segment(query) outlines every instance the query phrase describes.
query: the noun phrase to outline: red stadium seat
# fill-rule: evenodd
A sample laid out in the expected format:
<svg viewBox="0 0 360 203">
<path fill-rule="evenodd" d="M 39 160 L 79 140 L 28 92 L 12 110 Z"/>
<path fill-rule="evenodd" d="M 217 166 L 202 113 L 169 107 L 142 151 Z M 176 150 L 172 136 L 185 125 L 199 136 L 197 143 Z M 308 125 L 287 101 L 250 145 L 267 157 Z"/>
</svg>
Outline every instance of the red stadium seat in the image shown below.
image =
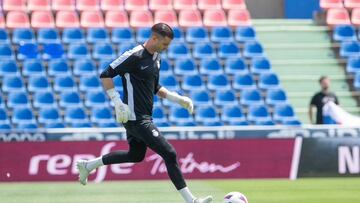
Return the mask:
<svg viewBox="0 0 360 203">
<path fill-rule="evenodd" d="M 151 12 L 149 11 L 132 11 L 130 17 L 130 26 L 133 27 L 137 28 L 142 27 L 151 27 L 153 24 L 153 17 Z"/>
<path fill-rule="evenodd" d="M 246 7 L 245 0 L 222 0 L 222 5 L 223 9 L 227 10 L 234 9 L 246 9 Z"/>
<path fill-rule="evenodd" d="M 5 28 L 6 26 L 5 19 L 3 15 L 4 14 L 0 14 L 0 28 Z"/>
<path fill-rule="evenodd" d="M 76 2 L 76 6 L 77 10 L 82 11 L 96 11 L 100 9 L 99 6 L 98 0 L 77 0 Z"/>
<path fill-rule="evenodd" d="M 27 13 L 20 11 L 10 11 L 7 13 L 6 20 L 6 26 L 9 28 L 29 28 L 30 26 L 30 21 L 28 16 Z"/>
<path fill-rule="evenodd" d="M 28 2 L 27 7 L 29 11 L 50 11 L 51 9 L 51 7 L 50 0 L 28 0 Z"/>
<path fill-rule="evenodd" d="M 173 8 L 172 4 L 172 0 L 150 0 L 149 5 L 149 9 L 152 10 L 172 10 Z"/>
<path fill-rule="evenodd" d="M 96 27 L 104 27 L 104 20 L 101 12 L 99 11 L 83 11 L 81 14 L 81 18 L 80 22 L 81 26 L 85 28 Z"/>
<path fill-rule="evenodd" d="M 227 22 L 226 15 L 224 11 L 225 10 L 219 9 L 217 10 L 206 10 L 204 11 L 204 15 L 203 22 L 204 26 L 208 27 L 223 26 L 227 26 Z"/>
<path fill-rule="evenodd" d="M 114 28 L 117 27 L 129 27 L 129 21 L 128 16 L 126 11 L 107 11 L 105 15 L 105 23 L 106 27 Z"/>
<path fill-rule="evenodd" d="M 333 8 L 343 8 L 343 0 L 320 0 L 320 6 L 322 9 L 327 10 Z"/>
<path fill-rule="evenodd" d="M 360 0 L 345 0 L 344 2 L 344 6 L 347 8 L 352 9 L 356 8 L 360 8 Z"/>
<path fill-rule="evenodd" d="M 124 10 L 124 0 L 102 0 L 101 3 L 101 9 L 105 11 L 117 11 Z"/>
<path fill-rule="evenodd" d="M 31 26 L 34 28 L 51 28 L 55 27 L 55 21 L 53 15 L 51 11 L 34 11 L 31 15 Z"/>
<path fill-rule="evenodd" d="M 228 11 L 228 25 L 233 27 L 240 26 L 249 26 L 252 24 L 250 14 L 248 10 L 244 10 L 232 9 Z"/>
<path fill-rule="evenodd" d="M 351 20 L 352 24 L 357 25 L 355 26 L 359 26 L 360 24 L 360 8 L 356 8 L 352 10 Z"/>
<path fill-rule="evenodd" d="M 60 28 L 69 28 L 76 27 L 76 28 L 80 26 L 80 23 L 78 15 L 75 11 L 58 11 L 56 15 L 56 26 Z"/>
<path fill-rule="evenodd" d="M 148 0 L 125 0 L 125 10 L 129 11 L 144 10 L 148 10 Z"/>
<path fill-rule="evenodd" d="M 199 11 L 200 10 L 181 10 L 179 13 L 179 25 L 182 27 L 190 27 L 199 26 L 203 26 L 201 15 Z"/>
<path fill-rule="evenodd" d="M 3 10 L 6 11 L 25 11 L 27 10 L 26 5 L 26 0 L 3 0 Z"/>
<path fill-rule="evenodd" d="M 176 0 L 173 2 L 173 6 L 175 10 L 193 10 L 197 9 L 197 4 L 196 0 Z"/>
<path fill-rule="evenodd" d="M 75 4 L 74 2 L 76 1 L 70 0 L 52 0 L 52 9 L 55 11 L 74 11 L 75 9 Z"/>
<path fill-rule="evenodd" d="M 201 10 L 219 9 L 223 8 L 222 7 L 221 4 L 221 0 L 198 0 L 198 8 Z"/>
<path fill-rule="evenodd" d="M 171 10 L 159 10 L 155 12 L 154 17 L 154 23 L 157 23 L 162 22 L 167 24 L 172 27 L 178 27 L 178 21 L 177 16 L 175 11 Z"/>
<path fill-rule="evenodd" d="M 344 25 L 351 24 L 350 17 L 348 11 L 345 9 L 329 9 L 327 12 L 326 21 L 329 26 L 340 25 Z"/>
</svg>

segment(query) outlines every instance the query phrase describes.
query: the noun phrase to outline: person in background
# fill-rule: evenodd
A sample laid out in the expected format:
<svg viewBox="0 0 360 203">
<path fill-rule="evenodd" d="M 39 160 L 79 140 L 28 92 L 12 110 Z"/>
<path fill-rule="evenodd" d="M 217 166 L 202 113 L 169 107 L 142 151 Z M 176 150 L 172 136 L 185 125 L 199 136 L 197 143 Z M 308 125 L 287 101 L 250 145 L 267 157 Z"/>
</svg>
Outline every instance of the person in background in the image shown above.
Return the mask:
<svg viewBox="0 0 360 203">
<path fill-rule="evenodd" d="M 317 92 L 312 98 L 309 107 L 309 118 L 311 123 L 314 124 L 324 124 L 323 113 L 322 109 L 325 104 L 329 101 L 333 101 L 334 103 L 338 105 L 339 103 L 337 96 L 332 92 L 328 89 L 330 89 L 330 79 L 326 76 L 321 76 L 319 80 L 319 83 L 321 87 L 321 91 Z M 316 122 L 314 122 L 313 116 L 313 112 L 316 107 Z"/>
</svg>

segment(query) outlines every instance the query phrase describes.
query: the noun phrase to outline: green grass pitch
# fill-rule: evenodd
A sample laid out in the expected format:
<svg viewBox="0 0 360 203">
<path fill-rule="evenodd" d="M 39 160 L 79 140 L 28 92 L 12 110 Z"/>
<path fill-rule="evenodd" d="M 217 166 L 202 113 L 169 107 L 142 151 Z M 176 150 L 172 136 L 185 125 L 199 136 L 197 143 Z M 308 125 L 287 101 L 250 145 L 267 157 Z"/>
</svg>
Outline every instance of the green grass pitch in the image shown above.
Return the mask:
<svg viewBox="0 0 360 203">
<path fill-rule="evenodd" d="M 18 183 L 0 183 L 0 202 L 3 203 L 183 203 L 182 199 L 173 186 L 169 181 L 115 181 L 117 182 L 89 183 L 86 187 L 74 182 Z M 204 180 L 188 181 L 188 185 L 195 195 L 200 196 L 212 194 L 214 197 L 214 203 L 221 203 L 223 197 L 227 192 L 234 191 L 239 191 L 245 194 L 248 198 L 250 203 L 360 203 L 360 178 L 308 178 L 294 181 L 286 180 Z"/>
</svg>

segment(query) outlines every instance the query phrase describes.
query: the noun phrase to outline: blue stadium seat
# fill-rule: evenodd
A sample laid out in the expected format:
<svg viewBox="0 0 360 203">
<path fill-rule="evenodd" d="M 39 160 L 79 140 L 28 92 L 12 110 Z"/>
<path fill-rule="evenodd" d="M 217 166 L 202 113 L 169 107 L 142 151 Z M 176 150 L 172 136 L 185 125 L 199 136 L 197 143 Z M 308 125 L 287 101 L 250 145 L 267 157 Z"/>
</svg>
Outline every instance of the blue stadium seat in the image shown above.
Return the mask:
<svg viewBox="0 0 360 203">
<path fill-rule="evenodd" d="M 196 61 L 191 58 L 187 58 L 185 59 L 181 59 L 175 60 L 174 71 L 175 74 L 178 75 L 185 76 L 198 74 L 198 71 L 196 67 Z"/>
<path fill-rule="evenodd" d="M 11 108 L 24 107 L 30 107 L 30 103 L 28 98 L 27 93 L 23 92 L 10 92 L 8 95 L 7 106 Z"/>
<path fill-rule="evenodd" d="M 353 84 L 356 90 L 360 90 L 360 72 L 355 74 Z"/>
<path fill-rule="evenodd" d="M 53 43 L 58 43 L 62 42 L 60 40 L 59 34 L 57 30 L 53 28 L 42 28 L 37 31 L 37 39 L 38 43 L 42 44 Z"/>
<path fill-rule="evenodd" d="M 23 81 L 21 77 L 17 76 L 7 76 L 3 78 L 2 85 L 2 91 L 6 93 L 10 92 L 19 91 L 23 91 L 25 90 Z"/>
<path fill-rule="evenodd" d="M 228 42 L 230 43 L 220 43 L 218 52 L 218 56 L 221 58 L 237 58 L 241 57 L 240 50 L 238 46 L 233 42 Z"/>
<path fill-rule="evenodd" d="M 269 89 L 266 93 L 267 95 L 265 101 L 267 102 L 265 103 L 272 106 L 276 105 L 289 103 L 288 102 L 288 101 L 285 91 L 281 89 Z"/>
<path fill-rule="evenodd" d="M 204 90 L 199 90 L 201 91 L 191 91 L 190 93 L 190 97 L 193 101 L 193 104 L 196 106 L 211 106 L 213 103 L 211 99 L 211 96 L 208 91 Z"/>
<path fill-rule="evenodd" d="M 173 59 L 186 58 L 190 58 L 191 56 L 189 49 L 189 47 L 185 44 L 181 43 L 173 43 L 169 46 L 168 51 L 168 58 Z"/>
<path fill-rule="evenodd" d="M 151 35 L 151 28 L 139 28 L 136 33 L 136 39 L 137 43 L 139 43 L 140 44 L 145 42 Z"/>
<path fill-rule="evenodd" d="M 111 33 L 111 42 L 116 44 L 120 44 L 125 42 L 129 43 L 133 43 L 135 42 L 134 35 L 131 29 L 129 28 L 124 27 L 122 28 L 114 28 Z"/>
<path fill-rule="evenodd" d="M 99 91 L 103 90 L 100 80 L 98 76 L 83 76 L 81 77 L 80 78 L 80 82 L 79 87 L 80 91 L 88 92 L 91 91 Z"/>
<path fill-rule="evenodd" d="M 229 124 L 236 124 L 238 125 L 243 122 L 247 120 L 246 119 L 242 111 L 241 107 L 240 107 L 237 105 L 231 105 L 229 106 L 224 106 L 221 116 L 221 120 L 226 123 Z"/>
<path fill-rule="evenodd" d="M 12 121 L 15 124 L 26 124 L 35 123 L 35 121 L 32 109 L 30 108 L 14 108 L 13 112 Z"/>
<path fill-rule="evenodd" d="M 246 64 L 243 59 L 237 58 L 228 58 L 225 62 L 225 73 L 229 75 L 245 74 L 249 73 L 249 71 Z"/>
<path fill-rule="evenodd" d="M 63 43 L 67 44 L 74 43 L 85 43 L 85 35 L 82 29 L 80 28 L 65 28 L 63 31 L 62 35 L 62 39 Z"/>
<path fill-rule="evenodd" d="M 154 95 L 154 107 L 161 107 L 162 105 L 161 99 L 158 99 L 160 98 L 156 95 Z"/>
<path fill-rule="evenodd" d="M 355 28 L 351 25 L 338 25 L 334 27 L 332 35 L 334 40 L 337 41 L 357 41 L 356 34 Z"/>
<path fill-rule="evenodd" d="M 258 42 L 246 42 L 244 46 L 244 50 L 243 53 L 244 57 L 248 58 L 261 57 L 265 57 L 265 54 L 262 45 Z"/>
<path fill-rule="evenodd" d="M 177 43 L 182 42 L 186 41 L 184 39 L 184 34 L 181 28 L 177 27 L 173 27 L 174 37 L 173 42 Z"/>
<path fill-rule="evenodd" d="M 186 31 L 186 36 L 185 38 L 187 42 L 191 43 L 208 42 L 209 42 L 209 40 L 208 31 L 203 27 L 189 27 Z"/>
<path fill-rule="evenodd" d="M 104 60 L 100 60 L 98 64 L 99 64 L 98 67 L 98 75 L 100 75 L 105 69 L 109 67 L 109 66 L 112 61 L 113 60 L 106 59 Z"/>
<path fill-rule="evenodd" d="M 5 103 L 3 102 L 5 102 L 2 94 L 0 94 L 0 108 L 1 108 L 5 107 Z"/>
<path fill-rule="evenodd" d="M 360 57 L 352 57 L 347 60 L 346 71 L 348 73 L 353 74 L 359 72 L 360 72 Z"/>
<path fill-rule="evenodd" d="M 170 127 L 171 126 L 170 123 L 166 122 L 161 122 L 154 120 L 155 125 L 158 127 Z"/>
<path fill-rule="evenodd" d="M 35 35 L 32 29 L 28 28 L 18 28 L 13 30 L 12 41 L 12 42 L 16 44 L 27 43 L 35 43 Z"/>
<path fill-rule="evenodd" d="M 54 90 L 58 92 L 71 91 L 76 91 L 77 87 L 76 88 L 76 84 L 73 78 L 69 76 L 58 76 L 60 77 L 56 77 L 54 83 Z"/>
<path fill-rule="evenodd" d="M 205 126 L 222 126 L 225 124 L 223 122 L 219 121 L 212 121 L 208 122 L 202 122 L 202 125 Z"/>
<path fill-rule="evenodd" d="M 27 77 L 32 76 L 44 76 L 46 75 L 46 71 L 44 66 L 41 60 L 34 59 L 36 60 L 25 60 L 23 63 L 23 67 L 22 74 Z"/>
<path fill-rule="evenodd" d="M 71 122 L 70 127 L 75 128 L 91 128 L 92 126 L 93 125 L 89 122 L 88 121 L 84 122 L 76 123 L 72 123 Z"/>
<path fill-rule="evenodd" d="M 12 128 L 10 124 L 1 123 L 1 119 L 0 121 L 0 132 L 7 132 L 11 130 Z"/>
<path fill-rule="evenodd" d="M 0 124 L 7 124 L 11 123 L 9 121 L 9 117 L 7 113 L 7 110 L 3 109 L 5 108 L 0 108 Z"/>
<path fill-rule="evenodd" d="M 96 108 L 92 108 L 91 121 L 96 124 L 103 123 L 110 123 L 114 122 L 114 118 L 115 119 L 112 114 L 112 111 L 107 107 L 94 107 Z"/>
<path fill-rule="evenodd" d="M 266 58 L 253 58 L 252 61 L 250 68 L 250 70 L 253 74 L 258 75 L 264 73 L 268 73 L 272 72 L 272 67 L 270 61 Z"/>
<path fill-rule="evenodd" d="M 264 105 L 250 105 L 248 109 L 247 120 L 251 122 L 264 122 L 271 121 L 271 118 L 267 109 Z"/>
<path fill-rule="evenodd" d="M 0 78 L 1 78 L 5 76 L 19 76 L 19 69 L 16 63 L 16 61 L 12 60 L 0 60 Z"/>
<path fill-rule="evenodd" d="M 159 107 L 155 107 L 153 110 L 152 116 L 154 120 L 154 122 L 159 123 L 167 122 L 167 118 L 163 110 L 163 108 Z"/>
<path fill-rule="evenodd" d="M 0 43 L 3 44 L 8 44 L 10 42 L 9 37 L 9 35 L 6 29 L 2 28 L 0 28 Z"/>
<path fill-rule="evenodd" d="M 110 45 L 112 44 L 104 43 L 102 44 L 95 44 L 93 48 L 93 52 L 92 53 L 93 59 L 97 60 L 106 59 L 115 59 L 116 56 L 113 47 Z"/>
<path fill-rule="evenodd" d="M 91 76 L 96 75 L 96 66 L 94 61 L 90 59 L 79 59 L 81 60 L 76 60 L 73 65 L 73 71 L 75 76 Z"/>
<path fill-rule="evenodd" d="M 197 126 L 197 124 L 193 121 L 191 122 L 174 122 L 177 124 L 174 126 L 181 126 L 185 127 L 186 125 L 186 127 L 193 126 Z"/>
<path fill-rule="evenodd" d="M 355 57 L 359 57 L 360 55 L 360 42 L 354 41 L 345 41 L 347 42 L 342 42 L 340 46 L 340 56 L 343 58 Z"/>
<path fill-rule="evenodd" d="M 122 42 L 124 43 L 120 43 L 118 47 L 118 54 L 120 55 L 127 51 L 136 46 L 136 44 L 134 43 Z"/>
<path fill-rule="evenodd" d="M 10 45 L 6 44 L 0 44 L 0 60 L 14 60 L 15 58 L 14 53 Z"/>
<path fill-rule="evenodd" d="M 211 41 L 216 43 L 225 42 L 230 42 L 234 41 L 233 34 L 232 35 L 232 30 L 228 27 L 213 27 L 211 31 L 211 35 L 210 37 Z"/>
<path fill-rule="evenodd" d="M 55 60 L 50 60 L 48 63 L 48 72 L 49 76 L 55 77 L 56 76 L 67 76 L 71 75 L 70 69 L 66 60 L 62 59 L 53 59 Z"/>
<path fill-rule="evenodd" d="M 242 121 L 238 121 L 240 122 L 234 121 L 230 121 L 228 124 L 228 125 L 233 126 L 247 126 L 251 124 L 246 120 Z"/>
<path fill-rule="evenodd" d="M 103 91 L 90 91 L 86 93 L 85 106 L 90 108 L 93 107 L 99 107 L 108 106 L 109 104 L 109 103 L 106 96 Z"/>
<path fill-rule="evenodd" d="M 17 57 L 18 60 L 38 59 L 40 58 L 39 50 L 38 49 L 38 45 L 33 43 L 27 43 L 25 44 L 20 44 L 19 47 Z"/>
<path fill-rule="evenodd" d="M 45 128 L 65 128 L 65 126 L 62 122 L 58 122 L 56 123 L 49 123 L 45 124 Z"/>
<path fill-rule="evenodd" d="M 118 91 L 123 90 L 123 86 L 122 79 L 121 77 L 114 77 L 113 79 L 115 87 Z"/>
<path fill-rule="evenodd" d="M 280 83 L 277 75 L 273 73 L 263 73 L 265 74 L 261 74 L 259 78 L 258 85 L 259 88 L 264 90 L 271 89 L 275 89 L 280 88 Z"/>
<path fill-rule="evenodd" d="M 84 43 L 71 43 L 73 44 L 69 44 L 67 54 L 67 58 L 72 60 L 81 59 L 90 59 L 91 57 L 90 53 L 86 44 Z"/>
<path fill-rule="evenodd" d="M 161 76 L 160 79 L 160 84 L 168 89 L 172 91 L 178 91 L 179 89 L 179 85 L 175 77 L 171 75 L 167 76 Z"/>
<path fill-rule="evenodd" d="M 298 120 L 287 120 L 289 121 L 285 121 L 281 124 L 285 125 L 290 126 L 300 126 L 303 124 Z"/>
<path fill-rule="evenodd" d="M 193 57 L 198 59 L 207 58 L 215 58 L 216 56 L 215 48 L 213 47 L 211 43 L 195 43 L 193 49 Z"/>
<path fill-rule="evenodd" d="M 215 99 L 214 100 L 214 104 L 220 106 L 238 105 L 239 103 L 236 97 L 236 95 L 234 91 L 232 90 L 228 90 L 224 91 L 216 91 Z"/>
<path fill-rule="evenodd" d="M 49 82 L 46 76 L 30 76 L 28 82 L 28 91 L 33 93 L 34 92 L 43 91 L 47 91 L 51 90 L 51 87 Z"/>
<path fill-rule="evenodd" d="M 109 35 L 108 31 L 104 28 L 90 28 L 87 30 L 87 34 L 86 39 L 88 43 L 108 43 L 110 42 Z"/>
<path fill-rule="evenodd" d="M 177 106 L 170 108 L 169 121 L 175 124 L 176 125 L 183 123 L 189 122 L 193 122 L 194 120 L 193 118 L 187 110 L 181 107 Z"/>
<path fill-rule="evenodd" d="M 258 105 L 262 105 L 264 103 L 262 99 L 260 91 L 256 89 L 246 89 L 241 92 L 240 103 L 243 105 L 247 106 Z"/>
<path fill-rule="evenodd" d="M 35 133 L 38 128 L 38 126 L 34 123 L 22 123 L 18 124 L 16 129 L 20 131 L 34 131 L 35 131 Z"/>
<path fill-rule="evenodd" d="M 242 42 L 255 41 L 257 40 L 256 35 L 256 33 L 253 27 L 237 27 L 235 33 L 235 38 L 238 42 Z"/>
<path fill-rule="evenodd" d="M 287 120 L 297 120 L 295 116 L 294 110 L 292 106 L 288 104 L 283 104 L 285 105 L 276 105 L 274 108 L 273 117 L 275 121 L 279 122 L 283 122 Z"/>
<path fill-rule="evenodd" d="M 57 107 L 57 104 L 55 100 L 54 95 L 52 92 L 35 92 L 34 96 L 33 97 L 33 105 L 35 108 L 52 107 Z"/>
<path fill-rule="evenodd" d="M 99 122 L 98 127 L 101 128 L 110 128 L 119 127 L 119 124 L 118 124 L 113 121 L 114 122 L 100 123 Z"/>
<path fill-rule="evenodd" d="M 173 69 L 169 61 L 170 60 L 164 59 L 163 59 L 161 60 L 160 69 L 160 75 L 172 75 L 173 73 Z"/>
<path fill-rule="evenodd" d="M 182 83 L 182 89 L 186 91 L 190 91 L 205 90 L 206 88 L 206 87 L 200 75 L 196 74 L 197 75 L 190 75 L 185 77 L 183 82 Z"/>
<path fill-rule="evenodd" d="M 39 113 L 38 122 L 42 124 L 46 124 L 62 122 L 62 120 L 60 116 L 60 114 L 57 108 L 51 107 L 49 108 L 40 108 Z"/>
<path fill-rule="evenodd" d="M 205 124 L 207 123 L 211 123 L 220 121 L 219 116 L 218 116 L 216 111 L 214 107 L 210 106 L 202 106 L 197 108 L 196 107 L 195 121 L 199 123 Z"/>
<path fill-rule="evenodd" d="M 43 55 L 43 59 L 45 60 L 49 60 L 61 58 L 64 58 L 65 54 L 64 53 L 64 49 L 62 45 L 63 44 L 57 43 L 49 43 L 44 45 Z"/>
<path fill-rule="evenodd" d="M 227 90 L 231 89 L 230 84 L 226 76 L 222 75 L 210 75 L 209 78 L 207 85 L 207 87 L 208 89 L 213 91 L 220 90 Z"/>
<path fill-rule="evenodd" d="M 86 114 L 83 108 L 77 108 L 66 108 L 65 112 L 64 121 L 69 124 L 75 124 L 88 123 L 88 119 Z"/>
<path fill-rule="evenodd" d="M 216 75 L 223 74 L 223 69 L 218 59 L 214 58 L 206 58 L 201 60 L 200 65 L 199 72 L 203 75 Z"/>
<path fill-rule="evenodd" d="M 274 126 L 275 124 L 275 122 L 271 120 L 261 121 L 262 120 L 258 121 L 255 121 L 254 124 L 260 126 L 258 125 L 263 126 Z"/>
<path fill-rule="evenodd" d="M 62 92 L 60 95 L 59 106 L 63 108 L 77 107 L 81 107 L 83 106 L 79 93 L 75 92 Z"/>
</svg>

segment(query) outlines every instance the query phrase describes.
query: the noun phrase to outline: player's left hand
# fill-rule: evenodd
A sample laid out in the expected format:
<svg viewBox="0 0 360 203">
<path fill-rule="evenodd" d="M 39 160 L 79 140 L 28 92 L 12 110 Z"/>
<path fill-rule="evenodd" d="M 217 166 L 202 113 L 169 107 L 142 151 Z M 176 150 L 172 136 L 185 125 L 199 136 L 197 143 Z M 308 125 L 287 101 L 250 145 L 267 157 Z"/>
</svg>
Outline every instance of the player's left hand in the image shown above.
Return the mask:
<svg viewBox="0 0 360 203">
<path fill-rule="evenodd" d="M 194 113 L 193 112 L 193 103 L 191 99 L 190 98 L 185 96 L 181 96 L 179 102 L 180 105 L 186 109 L 187 109 L 190 114 Z"/>
</svg>

